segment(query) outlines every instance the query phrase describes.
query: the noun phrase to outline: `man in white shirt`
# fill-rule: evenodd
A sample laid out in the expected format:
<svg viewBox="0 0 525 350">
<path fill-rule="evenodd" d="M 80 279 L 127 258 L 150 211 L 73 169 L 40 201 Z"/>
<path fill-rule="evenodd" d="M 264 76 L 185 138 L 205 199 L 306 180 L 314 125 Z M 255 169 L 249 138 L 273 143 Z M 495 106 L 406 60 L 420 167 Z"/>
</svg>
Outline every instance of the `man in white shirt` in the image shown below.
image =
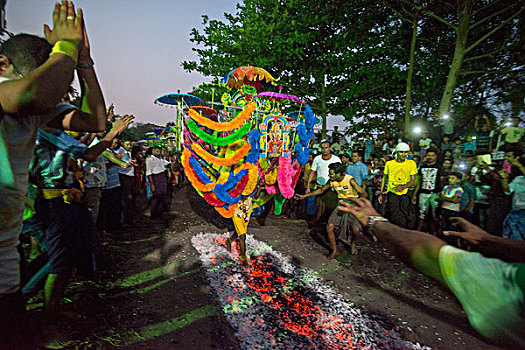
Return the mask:
<svg viewBox="0 0 525 350">
<path fill-rule="evenodd" d="M 146 159 L 146 175 L 150 184 L 151 194 L 151 218 L 160 218 L 163 212 L 167 211 L 168 205 L 167 201 L 168 197 L 167 187 L 168 183 L 167 172 L 166 172 L 169 162 L 161 157 L 161 151 L 159 147 L 153 147 L 152 155 Z"/>
<path fill-rule="evenodd" d="M 329 165 L 333 163 L 341 163 L 341 159 L 337 156 L 332 154 L 330 141 L 326 140 L 321 140 L 321 155 L 314 158 L 308 180 L 307 181 L 306 194 L 310 193 L 310 185 L 316 177 L 317 185 L 321 186 L 325 185 L 329 180 Z M 316 197 L 316 215 L 315 222 L 320 223 L 323 216 L 326 212 L 332 212 L 337 205 L 337 196 L 334 191 L 327 191 Z"/>
</svg>

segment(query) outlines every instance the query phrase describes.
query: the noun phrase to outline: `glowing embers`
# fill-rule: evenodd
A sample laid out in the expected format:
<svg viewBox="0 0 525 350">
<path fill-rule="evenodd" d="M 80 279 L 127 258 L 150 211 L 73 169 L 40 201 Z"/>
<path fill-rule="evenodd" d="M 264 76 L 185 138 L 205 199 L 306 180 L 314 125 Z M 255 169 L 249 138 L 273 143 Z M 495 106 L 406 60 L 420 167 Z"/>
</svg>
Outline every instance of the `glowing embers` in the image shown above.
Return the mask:
<svg viewBox="0 0 525 350">
<path fill-rule="evenodd" d="M 420 345 L 402 340 L 397 333 L 387 330 L 356 308 L 329 287 L 321 282 L 314 273 L 298 267 L 265 244 L 247 236 L 247 247 L 250 263 L 249 268 L 242 268 L 237 260 L 236 244 L 232 245 L 232 253 L 228 253 L 224 247 L 226 235 L 208 234 L 200 234 L 192 238 L 193 245 L 199 252 L 210 283 L 216 291 L 227 318 L 236 332 L 241 348 L 250 349 L 286 348 L 297 349 L 366 349 L 375 348 L 412 349 L 425 348 Z"/>
</svg>

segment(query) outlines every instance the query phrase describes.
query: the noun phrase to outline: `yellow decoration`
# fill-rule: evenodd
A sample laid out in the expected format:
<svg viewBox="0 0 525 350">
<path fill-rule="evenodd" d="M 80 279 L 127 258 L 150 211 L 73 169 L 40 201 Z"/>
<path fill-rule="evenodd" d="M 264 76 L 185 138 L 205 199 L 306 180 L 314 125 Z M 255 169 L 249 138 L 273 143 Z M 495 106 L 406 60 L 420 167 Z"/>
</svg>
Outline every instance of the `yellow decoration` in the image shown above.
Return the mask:
<svg viewBox="0 0 525 350">
<path fill-rule="evenodd" d="M 225 159 L 230 158 L 237 153 L 244 147 L 247 142 L 241 139 L 229 145 L 222 148 L 219 154 L 219 157 L 224 157 Z M 226 183 L 230 175 L 231 170 L 230 166 L 225 165 L 220 168 L 220 174 L 216 182 L 221 184 Z M 234 170 L 234 174 L 237 174 L 240 170 L 244 169 L 241 165 L 237 165 Z M 221 164 L 216 163 L 220 166 Z"/>
<path fill-rule="evenodd" d="M 254 191 L 256 186 L 257 186 L 258 176 L 258 170 L 256 165 L 252 164 L 246 164 L 245 163 L 244 168 L 249 170 L 249 179 L 247 184 L 245 188 L 242 193 L 242 195 L 249 195 Z"/>
<path fill-rule="evenodd" d="M 268 185 L 273 185 L 277 182 L 277 178 L 278 170 L 276 167 L 274 170 L 265 175 L 265 183 Z"/>
<path fill-rule="evenodd" d="M 246 234 L 248 225 L 253 209 L 252 197 L 248 197 L 240 201 L 237 206 L 235 210 L 234 214 L 232 218 L 237 235 L 240 236 Z"/>
</svg>

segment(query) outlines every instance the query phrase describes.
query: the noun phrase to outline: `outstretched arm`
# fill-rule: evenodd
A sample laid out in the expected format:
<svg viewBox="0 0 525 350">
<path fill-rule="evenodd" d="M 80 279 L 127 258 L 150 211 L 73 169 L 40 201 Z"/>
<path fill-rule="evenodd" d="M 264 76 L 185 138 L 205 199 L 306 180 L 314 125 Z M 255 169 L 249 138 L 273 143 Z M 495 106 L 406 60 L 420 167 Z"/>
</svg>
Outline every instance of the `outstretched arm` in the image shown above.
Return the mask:
<svg viewBox="0 0 525 350">
<path fill-rule="evenodd" d="M 113 139 L 128 127 L 133 121 L 134 117 L 129 115 L 126 115 L 121 118 L 117 119 L 113 125 L 112 129 L 107 133 L 101 141 L 92 147 L 88 148 L 83 156 L 85 161 L 91 162 L 95 161 L 98 156 L 104 152 L 107 148 L 111 146 Z M 112 154 L 116 158 L 112 152 L 107 152 Z"/>
<path fill-rule="evenodd" d="M 131 166 L 130 163 L 128 163 L 119 159 L 114 153 L 106 149 L 102 152 L 103 156 L 107 158 L 110 162 L 111 163 L 106 163 L 106 166 L 121 165 L 119 166 L 127 167 Z"/>
<path fill-rule="evenodd" d="M 309 197 L 322 194 L 323 193 L 330 188 L 330 183 L 326 184 L 312 192 L 308 192 L 304 195 L 296 194 L 294 197 L 297 199 L 302 200 Z"/>
</svg>

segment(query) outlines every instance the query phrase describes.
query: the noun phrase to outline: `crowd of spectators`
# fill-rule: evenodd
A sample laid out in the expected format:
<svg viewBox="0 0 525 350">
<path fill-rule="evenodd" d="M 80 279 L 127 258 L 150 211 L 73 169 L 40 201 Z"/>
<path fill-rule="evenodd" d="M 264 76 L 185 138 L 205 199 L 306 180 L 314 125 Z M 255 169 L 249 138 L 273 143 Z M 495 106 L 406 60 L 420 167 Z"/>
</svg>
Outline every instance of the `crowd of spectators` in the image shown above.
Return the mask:
<svg viewBox="0 0 525 350">
<path fill-rule="evenodd" d="M 137 217 L 150 205 L 150 219 L 160 219 L 164 212 L 168 211 L 174 187 L 182 181 L 175 169 L 180 162 L 178 152 L 158 146 L 146 147 L 139 143 L 121 140 L 118 136 L 132 123 L 133 117 L 128 115 L 112 119 L 112 113 L 108 113 L 108 131 L 99 133 L 81 133 L 47 128 L 38 130 L 35 151 L 29 167 L 29 188 L 26 196 L 21 242 L 31 242 L 30 255 L 22 255 L 21 263 L 30 271 L 41 265 L 41 270 L 34 276 L 22 273 L 21 279 L 24 295 L 29 298 L 44 285 L 45 310 L 48 324 L 44 327 L 46 333 L 54 337 L 53 322 L 60 317 L 58 306 L 73 271 L 76 277 L 93 278 L 105 262 L 101 242 L 129 238 L 123 236 L 135 223 Z"/>
<path fill-rule="evenodd" d="M 314 153 L 305 167 L 303 176 L 304 194 L 296 194 L 295 199 L 303 201 L 302 209 L 312 228 L 319 230 L 325 226 L 331 250 L 326 258 L 333 259 L 338 253 L 338 240 L 351 247 L 351 254 L 357 254 L 356 237 L 365 233 L 387 249 L 399 260 L 442 283 L 456 296 L 474 329 L 486 337 L 510 347 L 525 346 L 524 329 L 525 253 L 525 160 L 523 156 L 523 139 L 525 128 L 521 127 L 519 118 L 502 122 L 500 128 L 492 129 L 486 115 L 475 119 L 474 130 L 464 135 L 453 134 L 453 125 L 448 120 L 443 123 L 441 132 L 433 139 L 424 131 L 420 139 L 413 142 L 400 130 L 385 137 L 366 135 L 364 140 L 346 142 L 336 128 L 331 139 L 314 140 L 312 147 L 315 151 L 321 150 L 321 154 Z M 315 196 L 315 207 L 311 201 Z"/>
<path fill-rule="evenodd" d="M 429 232 L 439 237 L 442 231 L 450 229 L 450 218 L 460 216 L 497 236 L 525 240 L 525 203 L 523 143 L 525 128 L 520 126 L 520 119 L 516 117 L 511 120 L 503 120 L 498 128 L 492 128 L 488 117 L 484 115 L 475 118 L 473 125 L 462 134 L 453 133 L 448 116 L 441 124 L 437 131 L 433 128 L 434 140 L 423 130 L 420 137 L 408 138 L 402 128 L 372 137 L 368 132 L 364 137 L 348 141 L 336 126 L 330 137 L 322 140 L 318 137 L 313 140 L 311 147 L 313 154 L 304 170 L 303 181 L 305 194 L 325 185 L 329 179 L 329 164 L 341 162 L 345 167 L 345 174 L 350 175 L 362 189 L 363 197 L 368 198 L 378 212 L 400 227 Z M 334 210 L 337 200 L 335 191 L 320 191 L 315 198 L 315 208 L 311 196 L 303 197 L 303 214 L 312 219 L 312 225 L 322 229 L 328 218 L 328 214 Z M 351 251 L 356 252 L 354 245 Z M 328 257 L 334 256 L 332 251 Z"/>
</svg>

